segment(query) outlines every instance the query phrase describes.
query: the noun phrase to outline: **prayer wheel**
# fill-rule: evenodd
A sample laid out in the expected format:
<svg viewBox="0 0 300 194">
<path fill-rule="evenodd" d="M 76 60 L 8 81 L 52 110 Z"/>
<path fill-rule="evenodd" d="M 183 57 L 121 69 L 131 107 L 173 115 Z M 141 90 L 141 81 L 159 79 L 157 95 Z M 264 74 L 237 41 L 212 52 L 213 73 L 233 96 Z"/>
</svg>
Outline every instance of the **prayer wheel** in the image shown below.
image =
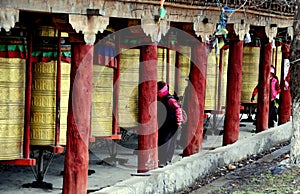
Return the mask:
<svg viewBox="0 0 300 194">
<path fill-rule="evenodd" d="M 227 86 L 227 73 L 228 67 L 229 53 L 229 49 L 225 50 L 224 51 L 222 62 L 222 80 L 221 93 L 220 98 L 221 96 L 220 103 L 221 101 L 221 106 L 224 107 L 226 106 L 226 102 Z"/>
<path fill-rule="evenodd" d="M 278 76 L 279 83 L 281 79 L 281 75 L 282 59 L 282 46 L 278 46 L 276 50 L 276 48 L 273 49 L 272 61 L 273 61 L 272 63 L 274 67 L 275 65 L 276 71 L 276 73 L 275 71 L 277 78 Z"/>
<path fill-rule="evenodd" d="M 260 47 L 255 47 L 245 46 L 243 50 L 243 55 L 242 76 L 242 84 L 241 99 L 241 103 L 250 103 L 253 90 L 256 86 L 258 84 L 259 74 L 259 69 L 260 51 Z M 257 94 L 255 98 L 257 99 Z"/>
<path fill-rule="evenodd" d="M 157 51 L 157 70 L 158 74 L 157 75 L 157 79 L 160 81 L 166 81 L 167 77 L 167 66 L 166 53 L 166 49 L 160 48 L 158 48 Z"/>
<path fill-rule="evenodd" d="M 14 58 L 0 58 L 0 123 L 0 160 L 12 160 L 16 159 L 21 158 L 22 154 L 23 135 L 24 129 L 24 120 L 25 98 L 25 71 L 26 63 L 24 59 Z"/>
<path fill-rule="evenodd" d="M 91 124 L 92 132 L 92 136 L 96 137 L 111 136 L 112 134 L 112 116 L 113 110 L 112 112 L 113 104 L 113 69 L 106 66 L 94 65 L 93 68 L 93 83 L 92 106 L 92 126 Z"/>
<path fill-rule="evenodd" d="M 158 76 L 157 80 L 166 82 L 170 85 L 169 86 L 170 93 L 174 94 L 175 76 L 175 58 L 176 52 L 172 50 L 169 50 L 169 63 L 168 65 L 167 54 L 167 49 L 165 48 L 158 48 L 157 53 L 157 78 Z M 169 74 L 169 82 L 167 79 Z"/>
<path fill-rule="evenodd" d="M 207 63 L 206 87 L 205 104 L 204 110 L 217 110 L 218 100 L 217 95 L 218 97 L 218 83 L 219 67 L 219 63 L 218 65 L 219 59 L 218 61 L 215 52 L 215 50 L 214 49 L 209 53 Z"/>
<path fill-rule="evenodd" d="M 179 72 L 180 77 L 179 84 L 179 89 L 178 96 L 184 96 L 185 88 L 187 87 L 188 83 L 188 79 L 190 71 L 191 57 L 191 47 L 187 46 L 180 46 L 179 61 L 180 65 Z"/>
<path fill-rule="evenodd" d="M 207 66 L 206 90 L 205 103 L 205 110 L 218 110 L 218 109 L 226 106 L 226 98 L 227 80 L 228 58 L 229 52 L 228 50 L 224 50 L 223 55 L 221 51 L 217 58 L 217 56 L 215 52 L 215 48 L 209 53 L 208 57 Z M 220 65 L 222 65 L 221 70 L 220 72 Z M 221 61 L 222 64 L 220 64 L 220 59 Z M 217 107 L 220 105 L 222 107 Z M 221 77 L 220 75 L 221 72 Z"/>
<path fill-rule="evenodd" d="M 53 145 L 55 142 L 56 126 L 55 128 L 56 120 L 56 71 L 57 65 L 56 61 L 52 61 L 46 63 L 42 62 L 33 64 L 32 81 L 32 91 L 31 114 L 31 145 L 45 146 L 49 145 Z M 61 145 L 66 145 L 67 118 L 68 106 L 69 93 L 70 83 L 70 64 L 62 62 L 61 65 L 61 91 L 60 114 L 60 141 L 59 141 Z"/>
<path fill-rule="evenodd" d="M 210 52 L 208 56 L 207 67 L 206 89 L 205 102 L 205 110 L 215 110 L 217 105 L 215 99 L 217 95 L 217 85 L 216 87 L 217 80 L 217 76 L 216 74 L 218 65 L 216 59 L 215 54 L 214 52 Z"/>
<path fill-rule="evenodd" d="M 119 101 L 118 118 L 119 126 L 125 128 L 135 128 L 138 124 L 138 93 L 139 77 L 140 55 L 140 49 L 123 49 L 120 54 L 120 80 Z"/>
</svg>

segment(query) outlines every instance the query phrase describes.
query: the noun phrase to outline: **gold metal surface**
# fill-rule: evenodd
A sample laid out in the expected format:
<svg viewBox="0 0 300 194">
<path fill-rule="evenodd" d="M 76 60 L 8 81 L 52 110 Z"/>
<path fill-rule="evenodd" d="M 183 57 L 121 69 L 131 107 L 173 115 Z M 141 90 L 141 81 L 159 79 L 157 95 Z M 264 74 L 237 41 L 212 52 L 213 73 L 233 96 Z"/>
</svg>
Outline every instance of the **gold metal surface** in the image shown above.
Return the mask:
<svg viewBox="0 0 300 194">
<path fill-rule="evenodd" d="M 215 49 L 212 49 L 208 56 L 207 70 L 206 81 L 206 87 L 205 106 L 205 110 L 218 110 L 219 101 L 221 106 L 220 108 L 225 106 L 226 104 L 226 97 L 227 79 L 228 57 L 228 51 L 226 50 L 224 51 L 223 56 L 220 56 L 220 54 L 216 55 Z M 221 57 L 222 57 L 222 72 L 221 72 L 220 71 L 220 61 Z M 220 81 L 220 73 L 221 73 L 221 79 Z"/>
<path fill-rule="evenodd" d="M 243 54 L 242 75 L 242 88 L 241 99 L 241 103 L 250 103 L 253 90 L 256 86 L 258 84 L 259 68 L 260 51 L 260 47 L 250 47 L 246 46 L 243 50 Z M 257 96 L 256 94 L 256 98 L 257 100 Z"/>
<path fill-rule="evenodd" d="M 99 137 L 108 136 L 112 135 L 112 121 L 113 93 L 113 69 L 105 66 L 95 65 L 93 67 L 93 83 L 92 106 L 92 123 L 91 127 L 92 131 L 92 136 Z"/>
<path fill-rule="evenodd" d="M 20 158 L 22 155 L 23 134 L 24 128 L 24 116 L 25 94 L 25 66 L 26 68 L 25 60 L 21 59 L 7 58 L 0 58 L 0 160 L 11 160 Z"/>
<path fill-rule="evenodd" d="M 219 60 L 217 60 L 215 53 L 215 49 L 212 49 L 208 56 L 207 66 L 206 85 L 205 105 L 205 110 L 217 110 L 217 103 L 218 97 L 217 99 L 218 93 L 218 80 L 219 70 L 219 66 L 218 64 Z"/>
<path fill-rule="evenodd" d="M 138 118 L 138 94 L 139 72 L 139 65 L 140 49 L 129 49 L 121 51 L 120 72 L 121 72 L 120 79 L 119 107 L 118 113 L 119 121 L 119 126 L 124 128 L 128 127 L 128 128 L 137 126 Z"/>
<path fill-rule="evenodd" d="M 56 61 L 53 61 L 45 63 L 42 62 L 33 64 L 33 75 L 32 90 L 31 113 L 31 145 L 39 145 L 43 146 L 55 144 L 56 106 Z M 62 62 L 61 65 L 61 91 L 60 114 L 60 145 L 66 145 L 67 118 L 68 104 L 70 81 L 70 64 Z"/>
<path fill-rule="evenodd" d="M 191 47 L 185 46 L 181 46 L 180 49 L 179 62 L 180 60 L 180 73 L 179 90 L 178 95 L 181 96 L 185 95 L 184 93 L 186 88 L 188 84 L 188 80 L 187 80 L 189 76 L 190 71 L 191 57 Z M 176 55 L 176 53 L 175 51 L 171 51 L 175 53 L 173 54 Z M 174 58 L 174 64 L 175 62 L 176 58 L 175 60 Z"/>
</svg>

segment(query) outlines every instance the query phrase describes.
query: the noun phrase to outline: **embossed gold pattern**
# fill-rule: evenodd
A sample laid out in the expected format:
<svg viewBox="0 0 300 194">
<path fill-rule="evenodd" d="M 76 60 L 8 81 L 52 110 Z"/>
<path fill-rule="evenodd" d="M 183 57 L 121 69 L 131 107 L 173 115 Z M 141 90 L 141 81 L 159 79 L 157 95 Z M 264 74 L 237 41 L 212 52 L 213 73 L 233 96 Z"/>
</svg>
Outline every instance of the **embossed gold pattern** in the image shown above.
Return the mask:
<svg viewBox="0 0 300 194">
<path fill-rule="evenodd" d="M 120 64 L 120 81 L 119 104 L 118 114 L 119 118 L 119 126 L 125 128 L 136 127 L 138 124 L 138 93 L 139 71 L 139 65 L 140 49 L 128 49 L 121 52 L 120 59 L 121 57 Z"/>
<path fill-rule="evenodd" d="M 32 90 L 31 113 L 31 145 L 39 145 L 43 146 L 55 144 L 55 139 L 56 107 L 56 73 L 57 61 L 52 61 L 44 64 L 43 62 L 33 64 L 33 75 Z M 60 145 L 66 145 L 67 118 L 68 104 L 69 91 L 70 83 L 70 63 L 61 63 L 61 86 L 60 121 Z"/>
<path fill-rule="evenodd" d="M 208 56 L 207 68 L 206 83 L 206 87 L 205 106 L 205 110 L 218 110 L 218 104 L 219 100 L 221 104 L 221 106 L 225 106 L 226 100 L 226 94 L 227 78 L 228 56 L 229 53 L 225 50 L 222 56 L 222 73 L 221 71 L 222 80 L 218 80 L 220 79 L 220 71 L 219 73 L 220 62 L 221 56 L 216 57 L 216 53 L 215 49 L 212 49 Z M 219 92 L 221 92 L 220 96 L 220 100 L 219 98 Z M 218 91 L 220 87 L 221 91 Z M 220 86 L 218 85 L 221 84 Z"/>
<path fill-rule="evenodd" d="M 24 131 L 24 114 L 25 92 L 25 66 L 26 68 L 25 60 L 21 59 L 9 58 L 0 58 L 0 160 L 12 160 L 20 158 L 22 155 L 23 131 Z"/>
<path fill-rule="evenodd" d="M 112 135 L 112 109 L 113 105 L 112 101 L 113 97 L 113 69 L 105 66 L 95 65 L 93 67 L 93 84 L 92 107 L 92 122 L 91 126 L 92 132 L 92 136 L 99 137 L 104 136 L 108 136 Z"/>
<path fill-rule="evenodd" d="M 185 89 L 188 84 L 188 83 L 186 80 L 186 78 L 188 78 L 190 70 L 191 51 L 191 47 L 187 46 L 180 46 L 180 53 L 179 57 L 180 65 L 180 75 L 179 86 L 179 90 L 178 95 L 181 96 L 186 95 L 184 94 L 185 90 Z M 175 64 L 175 60 L 174 62 L 170 64 Z"/>
<path fill-rule="evenodd" d="M 243 50 L 243 55 L 242 76 L 242 84 L 241 99 L 241 103 L 249 103 L 251 99 L 253 89 L 255 88 L 258 82 L 259 70 L 260 49 L 260 47 L 255 47 L 245 46 Z"/>
</svg>

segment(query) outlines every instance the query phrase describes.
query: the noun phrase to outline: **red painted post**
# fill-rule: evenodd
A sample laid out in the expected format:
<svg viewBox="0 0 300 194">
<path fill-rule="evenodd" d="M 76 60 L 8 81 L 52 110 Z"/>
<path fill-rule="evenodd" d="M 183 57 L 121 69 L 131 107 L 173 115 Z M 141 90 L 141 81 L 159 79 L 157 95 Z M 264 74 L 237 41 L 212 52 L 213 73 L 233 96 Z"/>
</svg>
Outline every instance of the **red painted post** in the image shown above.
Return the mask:
<svg viewBox="0 0 300 194">
<path fill-rule="evenodd" d="M 61 103 L 60 105 L 61 99 L 61 32 L 62 31 L 58 30 L 58 34 L 57 51 L 57 65 L 56 86 L 56 115 L 55 136 L 55 147 L 61 146 L 60 145 L 60 111 Z"/>
<path fill-rule="evenodd" d="M 270 94 L 270 69 L 272 53 L 272 43 L 267 42 L 265 45 L 262 43 L 260 54 L 259 75 L 259 88 L 257 104 L 257 121 L 256 132 L 260 132 L 268 129 L 269 108 Z"/>
<path fill-rule="evenodd" d="M 32 32 L 29 32 L 28 43 L 28 58 L 26 62 L 26 82 L 25 101 L 25 107 L 24 126 L 24 135 L 23 152 L 23 156 L 25 159 L 29 159 L 30 157 L 30 118 L 31 114 L 30 113 L 31 109 L 31 105 L 32 85 Z"/>
<path fill-rule="evenodd" d="M 67 146 L 64 167 L 63 190 L 63 194 L 81 194 L 87 192 L 88 169 L 89 161 L 88 147 L 89 143 L 89 134 L 91 126 L 90 122 L 90 118 L 92 99 L 92 78 L 93 56 L 93 45 L 77 44 L 72 45 L 71 80 L 67 124 Z"/>
<path fill-rule="evenodd" d="M 283 55 L 282 60 L 281 75 L 281 81 L 280 85 L 281 89 L 280 97 L 279 112 L 279 120 L 278 124 L 280 125 L 290 121 L 291 111 L 291 100 L 290 85 L 289 87 L 290 81 L 290 68 L 289 59 L 290 49 L 290 45 L 284 44 L 282 48 L 282 53 Z"/>
<path fill-rule="evenodd" d="M 113 120 L 112 133 L 113 135 L 117 135 L 120 131 L 120 129 L 118 125 L 118 114 L 119 100 L 120 82 L 120 56 L 121 52 L 120 43 L 120 39 L 119 35 L 116 35 L 116 39 L 117 55 L 117 66 L 118 67 L 114 68 L 113 87 L 113 116 L 112 114 Z"/>
<path fill-rule="evenodd" d="M 187 101 L 188 105 L 187 110 L 188 117 L 186 138 L 186 146 L 183 151 L 183 156 L 187 156 L 191 155 L 200 151 L 201 149 L 203 138 L 203 127 L 204 121 L 203 119 L 204 111 L 205 94 L 206 84 L 207 62 L 206 43 L 196 43 L 192 50 L 192 56 L 191 67 L 189 77 Z"/>
<path fill-rule="evenodd" d="M 158 167 L 158 137 L 157 114 L 157 51 L 157 46 L 154 44 L 141 47 L 141 58 L 139 78 L 139 120 L 140 128 L 139 126 L 138 145 L 139 152 L 138 157 L 138 173 L 142 173 Z"/>
<path fill-rule="evenodd" d="M 226 109 L 224 125 L 223 146 L 231 144 L 237 141 L 238 139 L 240 127 L 240 111 L 242 83 L 242 69 L 243 47 L 243 41 L 238 41 L 234 40 L 230 42 L 229 53 L 229 58 L 227 82 L 227 94 Z"/>
</svg>

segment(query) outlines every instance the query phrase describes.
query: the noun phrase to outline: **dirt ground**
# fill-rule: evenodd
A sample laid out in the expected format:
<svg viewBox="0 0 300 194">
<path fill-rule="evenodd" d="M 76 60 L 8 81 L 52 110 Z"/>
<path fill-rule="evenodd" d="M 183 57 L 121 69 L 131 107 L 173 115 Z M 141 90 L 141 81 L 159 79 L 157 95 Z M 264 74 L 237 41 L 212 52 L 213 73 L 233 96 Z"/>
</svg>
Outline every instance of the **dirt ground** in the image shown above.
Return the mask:
<svg viewBox="0 0 300 194">
<path fill-rule="evenodd" d="M 274 147 L 267 152 L 252 156 L 246 159 L 227 166 L 221 167 L 213 173 L 205 177 L 199 178 L 194 185 L 179 193 L 208 194 L 247 194 L 251 193 L 256 194 L 280 194 L 284 193 L 291 194 L 300 194 L 300 167 L 295 165 L 291 165 L 289 159 L 289 153 L 290 147 L 288 142 Z"/>
</svg>

